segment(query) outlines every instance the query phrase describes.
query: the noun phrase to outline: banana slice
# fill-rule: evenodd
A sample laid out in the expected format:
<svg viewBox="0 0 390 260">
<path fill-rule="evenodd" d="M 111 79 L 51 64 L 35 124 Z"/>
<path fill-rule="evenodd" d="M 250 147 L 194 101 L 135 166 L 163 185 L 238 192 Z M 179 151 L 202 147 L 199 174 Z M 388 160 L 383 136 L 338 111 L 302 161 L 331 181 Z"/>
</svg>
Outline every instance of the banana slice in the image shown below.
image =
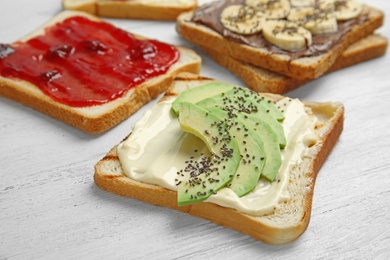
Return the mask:
<svg viewBox="0 0 390 260">
<path fill-rule="evenodd" d="M 324 11 L 329 12 L 334 12 L 335 8 L 335 1 L 337 0 L 318 0 L 317 4 L 317 8 Z"/>
<path fill-rule="evenodd" d="M 354 0 L 335 0 L 334 4 L 335 6 L 335 11 L 336 19 L 342 21 L 351 19 L 356 17 L 361 13 L 362 9 L 362 7 L 360 3 Z"/>
<path fill-rule="evenodd" d="M 246 0 L 245 3 L 246 5 L 251 6 L 265 13 L 267 19 L 280 19 L 285 18 L 288 14 L 290 10 L 291 6 L 289 0 Z"/>
<path fill-rule="evenodd" d="M 257 10 L 250 6 L 238 5 L 230 5 L 223 10 L 220 17 L 220 20 L 223 26 L 229 30 L 241 34 L 253 34 L 261 31 L 266 19 L 263 13 Z"/>
<path fill-rule="evenodd" d="M 313 34 L 321 34 L 337 32 L 338 26 L 336 18 L 334 14 L 330 12 L 312 7 L 304 7 L 300 8 L 292 8 L 287 18 L 290 21 L 294 22 L 303 27 L 307 29 Z"/>
<path fill-rule="evenodd" d="M 298 7 L 314 7 L 315 3 L 315 0 L 290 0 L 291 6 Z"/>
<path fill-rule="evenodd" d="M 268 20 L 263 27 L 263 35 L 266 40 L 280 48 L 284 50 L 291 51 L 297 51 L 311 45 L 312 43 L 312 37 L 311 32 L 300 26 L 295 23 L 283 20 Z"/>
</svg>

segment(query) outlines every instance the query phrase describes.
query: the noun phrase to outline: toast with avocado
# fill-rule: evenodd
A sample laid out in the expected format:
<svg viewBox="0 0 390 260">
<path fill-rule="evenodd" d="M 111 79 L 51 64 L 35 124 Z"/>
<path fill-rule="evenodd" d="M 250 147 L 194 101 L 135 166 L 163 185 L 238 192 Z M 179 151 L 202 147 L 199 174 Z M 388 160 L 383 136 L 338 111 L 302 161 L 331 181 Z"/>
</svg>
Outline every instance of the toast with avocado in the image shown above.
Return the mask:
<svg viewBox="0 0 390 260">
<path fill-rule="evenodd" d="M 89 133 L 100 133 L 111 128 L 128 117 L 149 101 L 163 92 L 173 79 L 176 74 L 184 71 L 198 73 L 200 69 L 201 57 L 189 49 L 171 45 L 127 32 L 84 12 L 70 11 L 64 11 L 53 18 L 37 30 L 15 42 L 8 44 L 0 44 L 0 95 L 14 100 Z M 164 61 L 164 55 L 170 58 Z"/>
<path fill-rule="evenodd" d="M 74 10 L 88 12 L 88 13 L 103 17 L 118 18 L 137 19 L 154 20 L 175 20 L 180 13 L 192 10 L 197 7 L 197 0 L 162 0 L 158 1 L 154 0 L 124 0 L 120 1 L 110 0 L 62 0 L 63 9 L 68 10 Z"/>
<path fill-rule="evenodd" d="M 259 94 L 247 89 L 189 73 L 182 73 L 177 76 L 160 101 L 140 118 L 134 126 L 131 133 L 109 151 L 95 166 L 94 182 L 102 189 L 119 195 L 141 200 L 148 203 L 181 211 L 239 231 L 269 244 L 286 244 L 296 239 L 303 234 L 309 224 L 315 180 L 320 168 L 335 145 L 343 129 L 344 107 L 339 103 L 329 102 L 325 103 L 305 102 L 273 94 Z"/>
<path fill-rule="evenodd" d="M 226 68 L 232 72 L 245 83 L 248 87 L 257 92 L 261 92 L 281 94 L 291 91 L 309 82 L 295 79 L 246 63 L 230 57 L 220 52 L 218 52 L 209 48 L 201 48 L 204 52 L 220 65 Z M 388 41 L 384 36 L 377 34 L 372 34 L 348 47 L 329 69 L 326 74 L 340 69 L 358 64 L 368 60 L 383 56 L 387 52 Z"/>
<path fill-rule="evenodd" d="M 222 0 L 203 5 L 192 11 L 181 14 L 177 19 L 176 28 L 178 34 L 191 43 L 222 53 L 237 60 L 299 80 L 308 80 L 317 78 L 327 72 L 344 50 L 357 41 L 371 34 L 382 25 L 384 14 L 378 9 L 358 2 L 354 0 L 328 1 L 303 1 L 309 6 L 295 6 L 301 1 L 278 0 L 265 0 L 261 1 L 251 0 Z"/>
</svg>

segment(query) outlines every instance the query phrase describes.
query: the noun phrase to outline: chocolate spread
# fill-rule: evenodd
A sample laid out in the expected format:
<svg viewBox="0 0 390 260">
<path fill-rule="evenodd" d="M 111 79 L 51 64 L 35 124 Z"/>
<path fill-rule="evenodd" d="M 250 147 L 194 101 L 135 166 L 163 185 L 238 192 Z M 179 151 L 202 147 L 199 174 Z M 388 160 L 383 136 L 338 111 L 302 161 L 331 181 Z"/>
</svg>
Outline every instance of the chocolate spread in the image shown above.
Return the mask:
<svg viewBox="0 0 390 260">
<path fill-rule="evenodd" d="M 235 33 L 225 28 L 220 21 L 220 15 L 224 8 L 233 4 L 244 4 L 246 0 L 222 0 L 220 1 L 216 1 L 198 8 L 194 13 L 192 20 L 194 22 L 208 27 L 221 35 L 227 39 L 239 43 L 246 44 L 253 47 L 266 49 L 270 52 L 276 54 L 284 54 L 289 55 L 293 60 L 302 57 L 311 57 L 320 55 L 326 52 L 339 42 L 341 38 L 351 30 L 355 26 L 364 23 L 367 19 L 367 14 L 362 14 L 355 18 L 345 21 L 338 21 L 338 31 L 334 33 L 316 35 L 312 35 L 313 44 L 303 49 L 292 52 L 281 49 L 265 40 L 261 33 L 262 32 L 250 35 L 243 35 Z"/>
</svg>

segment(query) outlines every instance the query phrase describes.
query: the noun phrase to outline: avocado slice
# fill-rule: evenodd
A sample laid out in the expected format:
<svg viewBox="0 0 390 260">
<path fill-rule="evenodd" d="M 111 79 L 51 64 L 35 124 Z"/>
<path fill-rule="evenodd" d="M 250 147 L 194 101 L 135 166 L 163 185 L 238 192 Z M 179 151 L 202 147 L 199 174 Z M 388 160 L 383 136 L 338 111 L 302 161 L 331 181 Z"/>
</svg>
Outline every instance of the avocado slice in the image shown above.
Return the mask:
<svg viewBox="0 0 390 260">
<path fill-rule="evenodd" d="M 265 111 L 275 118 L 280 121 L 283 121 L 285 117 L 282 111 L 270 100 L 254 92 L 249 89 L 241 88 L 236 87 L 234 90 L 235 90 L 235 95 L 236 99 L 240 101 L 242 105 L 243 105 L 253 113 L 255 113 L 259 110 L 261 109 L 258 108 L 265 108 Z"/>
<path fill-rule="evenodd" d="M 248 113 L 255 113 L 259 110 L 263 110 L 279 121 L 283 121 L 285 117 L 282 111 L 270 100 L 262 96 L 257 93 L 245 88 L 233 86 L 232 85 L 233 89 L 227 91 L 221 95 L 216 95 L 216 97 L 223 99 L 223 101 L 230 104 L 235 103 L 237 107 L 238 105 L 242 110 L 246 109 Z"/>
<path fill-rule="evenodd" d="M 238 97 L 241 103 L 243 102 L 246 105 L 251 105 L 260 106 L 264 108 L 266 112 L 270 114 L 278 120 L 283 122 L 284 118 L 284 114 L 277 108 L 273 102 L 263 97 L 249 89 L 239 87 L 225 83 L 221 82 L 213 82 L 195 87 L 182 92 L 175 100 L 172 105 L 174 111 L 178 116 L 179 110 L 179 103 L 184 102 L 196 103 L 202 100 L 219 94 L 223 97 L 226 95 L 231 95 L 231 93 L 223 93 L 226 92 L 230 92 L 234 93 L 234 96 Z"/>
<path fill-rule="evenodd" d="M 270 126 L 270 125 L 259 119 L 255 116 L 251 115 L 246 115 L 242 113 L 238 113 L 238 116 L 248 128 L 253 128 L 262 137 L 264 144 L 264 150 L 266 154 L 266 159 L 262 174 L 267 180 L 271 182 L 274 181 L 279 172 L 279 170 L 282 164 L 282 159 L 281 154 L 278 137 L 277 135 Z"/>
<path fill-rule="evenodd" d="M 186 132 L 193 134 L 204 141 L 211 153 L 211 157 L 203 157 L 200 161 L 188 164 L 184 170 L 189 176 L 188 180 L 183 180 L 178 183 L 178 205 L 182 206 L 202 201 L 206 199 L 212 194 L 228 184 L 233 179 L 241 159 L 238 146 L 236 139 L 232 137 L 228 129 L 225 121 L 200 107 L 188 102 L 181 102 L 179 106 L 179 121 L 181 129 Z"/>
<path fill-rule="evenodd" d="M 172 104 L 172 108 L 177 116 L 178 114 L 179 116 L 179 104 L 183 102 L 189 102 L 194 104 L 199 101 L 210 97 L 218 94 L 232 90 L 234 86 L 227 84 L 226 84 L 219 82 L 212 82 L 189 89 L 181 93 L 175 100 Z"/>
<path fill-rule="evenodd" d="M 259 105 L 255 106 L 248 101 L 244 102 L 244 97 L 241 95 L 237 95 L 237 92 L 241 92 L 241 90 L 235 90 L 230 91 L 226 92 L 222 95 L 216 95 L 200 101 L 196 104 L 206 109 L 218 107 L 222 108 L 226 110 L 233 110 L 237 113 L 245 114 L 255 116 L 258 120 L 262 120 L 270 126 L 277 135 L 280 148 L 284 148 L 286 144 L 286 139 L 283 127 L 274 114 L 269 113 L 268 107 L 275 107 L 272 102 L 270 103 L 267 101 L 260 102 Z M 265 107 L 264 104 L 269 104 Z M 255 98 L 253 95 L 251 99 Z M 253 102 L 257 102 L 254 99 Z"/>
<path fill-rule="evenodd" d="M 261 138 L 257 132 L 250 128 L 247 128 L 245 124 L 240 120 L 237 117 L 231 118 L 227 112 L 222 110 L 219 108 L 210 108 L 209 112 L 219 117 L 224 119 L 232 135 L 238 142 L 238 147 L 240 152 L 241 160 L 236 173 L 233 179 L 227 186 L 236 193 L 237 196 L 241 197 L 249 193 L 256 187 L 266 161 L 266 155 L 264 151 L 264 144 Z"/>
<path fill-rule="evenodd" d="M 279 171 L 280 167 L 282 163 L 281 153 L 280 149 L 277 135 L 269 125 L 255 116 L 232 110 L 226 110 L 227 108 L 220 109 L 216 108 L 208 109 L 218 116 L 224 118 L 228 117 L 231 121 L 240 121 L 247 127 L 243 130 L 249 132 L 249 129 L 253 129 L 262 140 L 264 145 L 264 150 L 266 157 L 265 164 L 261 173 L 266 179 L 272 182 L 276 177 Z"/>
</svg>

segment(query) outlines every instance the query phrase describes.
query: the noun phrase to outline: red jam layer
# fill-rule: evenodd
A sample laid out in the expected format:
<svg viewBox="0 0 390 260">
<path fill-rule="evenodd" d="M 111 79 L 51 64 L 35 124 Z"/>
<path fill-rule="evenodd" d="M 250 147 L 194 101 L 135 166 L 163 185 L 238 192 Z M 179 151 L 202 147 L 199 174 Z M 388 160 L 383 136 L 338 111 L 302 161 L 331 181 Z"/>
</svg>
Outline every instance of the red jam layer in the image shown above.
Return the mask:
<svg viewBox="0 0 390 260">
<path fill-rule="evenodd" d="M 33 38 L 26 42 L 21 42 L 11 45 L 0 44 L 0 73 L 3 77 L 23 79 L 36 85 L 47 95 L 56 101 L 74 107 L 85 107 L 103 104 L 122 96 L 125 92 L 151 78 L 165 73 L 179 58 L 179 51 L 173 46 L 154 40 L 139 40 L 129 33 L 104 22 L 92 21 L 83 17 L 71 17 L 47 29 L 44 35 Z"/>
</svg>

